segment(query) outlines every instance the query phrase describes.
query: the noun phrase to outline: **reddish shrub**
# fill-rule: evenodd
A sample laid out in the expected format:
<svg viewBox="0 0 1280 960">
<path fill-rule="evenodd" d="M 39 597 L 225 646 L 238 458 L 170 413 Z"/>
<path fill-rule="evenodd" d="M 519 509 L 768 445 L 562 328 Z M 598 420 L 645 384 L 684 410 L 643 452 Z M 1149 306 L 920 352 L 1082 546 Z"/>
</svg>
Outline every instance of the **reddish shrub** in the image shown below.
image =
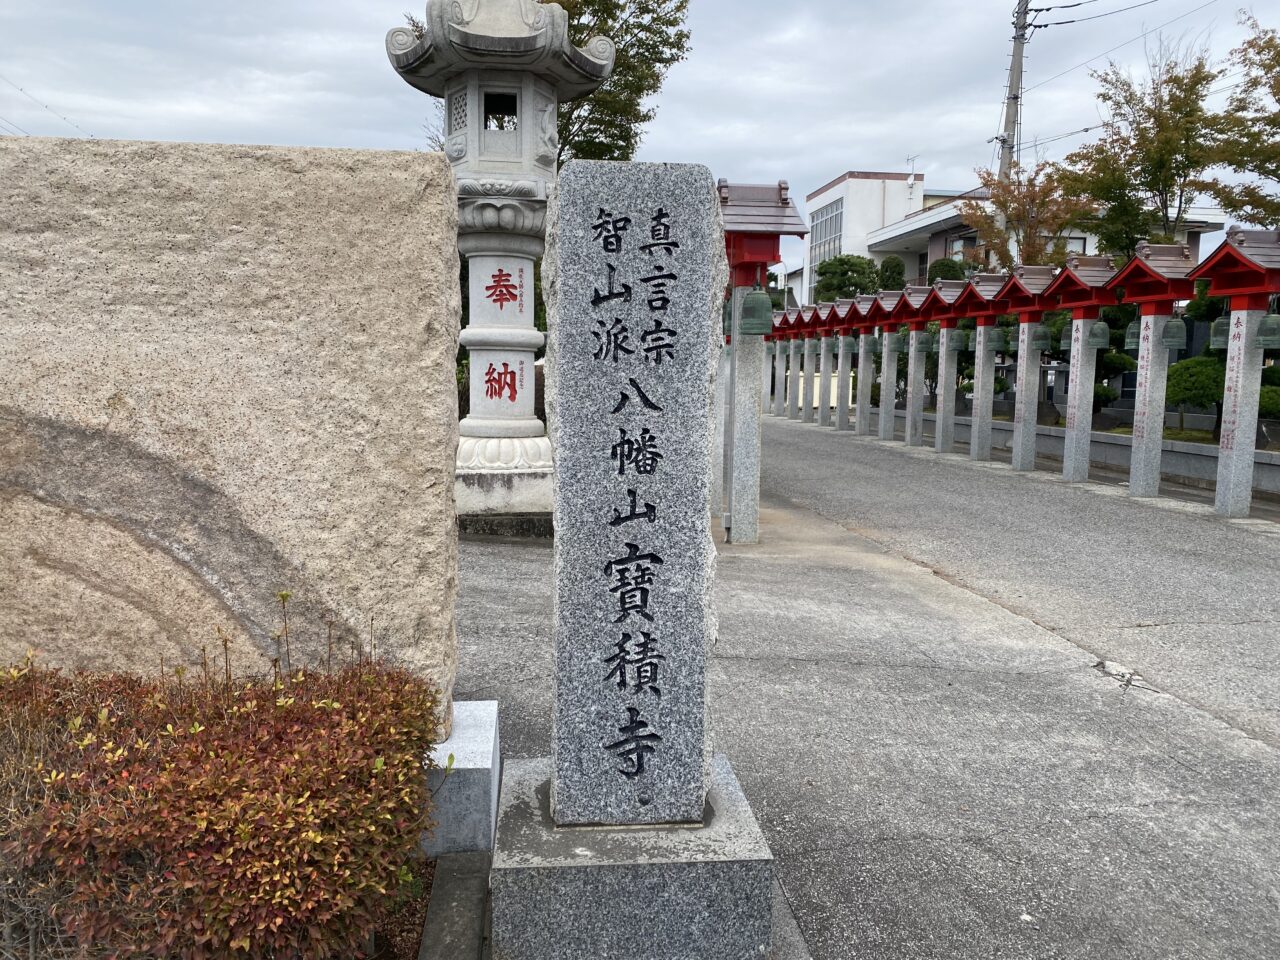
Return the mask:
<svg viewBox="0 0 1280 960">
<path fill-rule="evenodd" d="M 433 740 L 436 694 L 414 675 L 387 667 L 363 663 L 330 675 L 299 673 L 287 682 L 255 682 L 227 688 L 215 684 L 163 683 L 116 675 L 64 677 L 31 668 L 0 679 L 0 719 L 22 717 L 21 726 L 41 730 L 38 755 L 27 749 L 24 797 L 0 839 L 0 859 L 17 866 L 17 887 L 57 897 L 53 913 L 61 931 L 91 955 L 115 958 L 322 958 L 355 956 L 389 903 L 411 879 L 419 838 L 429 824 L 424 759 Z"/>
</svg>

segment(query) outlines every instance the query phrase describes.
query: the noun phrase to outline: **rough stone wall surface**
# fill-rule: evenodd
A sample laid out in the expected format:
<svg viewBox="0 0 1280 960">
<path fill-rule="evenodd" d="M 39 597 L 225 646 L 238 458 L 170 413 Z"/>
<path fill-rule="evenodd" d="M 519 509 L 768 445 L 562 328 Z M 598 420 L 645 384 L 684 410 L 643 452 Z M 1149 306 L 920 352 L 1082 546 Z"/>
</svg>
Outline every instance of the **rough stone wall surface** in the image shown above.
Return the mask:
<svg viewBox="0 0 1280 960">
<path fill-rule="evenodd" d="M 160 661 L 198 663 L 201 643 L 215 653 L 217 629 L 227 632 L 240 665 L 263 667 L 276 652 L 281 616 L 278 592 L 289 590 L 293 664 L 326 656 L 331 615 L 341 657 L 355 637 L 387 654 L 452 686 L 456 658 L 453 616 L 457 561 L 453 489 L 457 412 L 454 366 L 460 313 L 454 181 L 442 154 L 29 138 L 0 140 L 0 605 L 0 660 L 37 648 L 49 662 L 71 667 L 155 669 Z"/>
</svg>

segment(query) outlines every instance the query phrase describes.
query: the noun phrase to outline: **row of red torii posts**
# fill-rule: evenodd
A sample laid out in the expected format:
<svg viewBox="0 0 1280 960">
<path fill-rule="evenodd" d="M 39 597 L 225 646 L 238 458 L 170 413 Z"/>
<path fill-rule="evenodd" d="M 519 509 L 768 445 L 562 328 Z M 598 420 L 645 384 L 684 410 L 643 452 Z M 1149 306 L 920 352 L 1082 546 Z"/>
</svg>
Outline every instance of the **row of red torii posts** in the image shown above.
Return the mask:
<svg viewBox="0 0 1280 960">
<path fill-rule="evenodd" d="M 1280 231 L 1247 231 L 1235 228 L 1209 257 L 1197 265 L 1184 245 L 1141 245 L 1136 256 L 1119 269 L 1106 257 L 1074 257 L 1061 269 L 1021 265 L 1008 274 L 979 274 L 966 281 L 947 281 L 776 313 L 767 349 L 773 356 L 772 378 L 766 362 L 764 381 L 778 385 L 771 399 L 766 385 L 765 406 L 773 415 L 813 422 L 830 427 L 833 402 L 835 428 L 872 435 L 871 394 L 878 357 L 881 373 L 878 437 L 894 440 L 898 353 L 908 351 L 906 444 L 923 446 L 926 350 L 937 350 L 939 388 L 934 449 L 951 453 L 954 443 L 958 353 L 967 348 L 976 354 L 969 457 L 980 462 L 991 459 L 995 353 L 1016 351 L 1018 366 L 1012 456 L 1014 470 L 1035 469 L 1040 354 L 1051 347 L 1042 315 L 1052 310 L 1071 310 L 1071 356 L 1063 476 L 1077 482 L 1088 479 L 1097 351 L 1110 345 L 1109 329 L 1099 320 L 1102 307 L 1126 302 L 1138 306 L 1140 334 L 1129 494 L 1135 497 L 1158 497 L 1166 410 L 1165 393 L 1170 351 L 1179 347 L 1177 323 L 1170 327 L 1175 303 L 1193 298 L 1197 281 L 1208 281 L 1208 295 L 1230 299 L 1230 316 L 1214 334 L 1227 342 L 1227 364 L 1215 503 L 1217 513 L 1230 517 L 1248 516 L 1251 504 L 1263 350 L 1280 346 L 1280 318 L 1266 314 L 1271 297 L 1280 292 Z M 1006 340 L 996 318 L 1011 313 L 1018 318 L 1016 345 Z M 977 322 L 972 338 L 956 327 L 966 317 Z M 852 364 L 857 357 L 857 397 L 850 398 Z M 926 330 L 932 322 L 940 327 L 935 341 Z"/>
</svg>

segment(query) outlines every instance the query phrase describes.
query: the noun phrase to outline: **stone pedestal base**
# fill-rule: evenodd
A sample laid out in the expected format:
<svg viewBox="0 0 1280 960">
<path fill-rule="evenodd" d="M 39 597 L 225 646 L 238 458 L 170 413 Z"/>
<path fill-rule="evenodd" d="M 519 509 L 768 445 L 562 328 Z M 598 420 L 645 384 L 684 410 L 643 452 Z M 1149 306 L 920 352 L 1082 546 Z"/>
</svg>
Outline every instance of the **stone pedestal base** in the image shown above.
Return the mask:
<svg viewBox="0 0 1280 960">
<path fill-rule="evenodd" d="M 553 470 L 551 446 L 547 437 L 464 437 L 459 442 L 455 488 L 456 509 L 460 517 L 516 515 L 525 517 L 551 514 L 553 499 Z"/>
<path fill-rule="evenodd" d="M 485 852 L 492 850 L 496 821 L 500 768 L 498 706 L 496 701 L 454 702 L 452 733 L 448 740 L 436 746 L 430 756 L 440 769 L 431 773 L 428 784 L 433 792 L 432 815 L 437 827 L 422 842 L 423 851 L 431 858 L 456 853 Z M 446 772 L 450 754 L 453 758 L 452 768 Z"/>
<path fill-rule="evenodd" d="M 492 960 L 754 960 L 771 956 L 774 860 L 726 758 L 716 755 L 703 827 L 556 828 L 549 811 L 551 765 L 549 760 L 508 761 L 504 767 L 495 852 L 490 880 Z"/>
</svg>

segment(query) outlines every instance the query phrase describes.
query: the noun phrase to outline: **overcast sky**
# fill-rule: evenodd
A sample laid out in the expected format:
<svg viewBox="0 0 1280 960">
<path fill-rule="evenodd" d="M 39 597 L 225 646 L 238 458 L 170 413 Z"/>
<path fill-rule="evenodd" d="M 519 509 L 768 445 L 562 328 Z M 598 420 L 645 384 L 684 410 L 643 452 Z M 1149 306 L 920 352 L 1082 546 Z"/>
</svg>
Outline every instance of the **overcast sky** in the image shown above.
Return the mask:
<svg viewBox="0 0 1280 960">
<path fill-rule="evenodd" d="M 671 71 L 638 159 L 703 162 L 717 175 L 738 181 L 789 180 L 798 199 L 847 170 L 907 170 L 910 155 L 931 186 L 963 189 L 974 185 L 973 169 L 992 162 L 990 138 L 998 128 L 1010 47 L 1012 0 L 914 0 L 910 3 L 849 0 L 691 0 L 692 56 Z M 226 0 L 208 3 L 126 0 L 0 0 L 0 129 L 7 123 L 33 135 L 421 149 L 427 100 L 396 77 L 386 58 L 382 39 L 406 9 L 422 11 L 397 0 Z M 1168 21 L 1164 36 L 1207 46 L 1215 57 L 1224 56 L 1245 34 L 1235 21 L 1240 0 L 1156 0 L 1138 8 L 1086 22 L 1036 30 L 1028 50 L 1024 140 L 1045 139 L 1096 123 L 1095 85 L 1082 61 L 1105 67 L 1108 57 L 1137 68 L 1156 34 L 1107 51 Z M 1041 22 L 1117 12 L 1142 0 L 1093 0 L 1085 5 L 1039 14 Z M 1049 159 L 1059 159 L 1088 135 L 1055 141 L 1041 151 Z M 1254 2 L 1265 23 L 1271 2 Z M 799 261 L 797 246 L 784 251 L 794 267 Z M 1077 0 L 1036 0 L 1044 8 Z"/>
</svg>

